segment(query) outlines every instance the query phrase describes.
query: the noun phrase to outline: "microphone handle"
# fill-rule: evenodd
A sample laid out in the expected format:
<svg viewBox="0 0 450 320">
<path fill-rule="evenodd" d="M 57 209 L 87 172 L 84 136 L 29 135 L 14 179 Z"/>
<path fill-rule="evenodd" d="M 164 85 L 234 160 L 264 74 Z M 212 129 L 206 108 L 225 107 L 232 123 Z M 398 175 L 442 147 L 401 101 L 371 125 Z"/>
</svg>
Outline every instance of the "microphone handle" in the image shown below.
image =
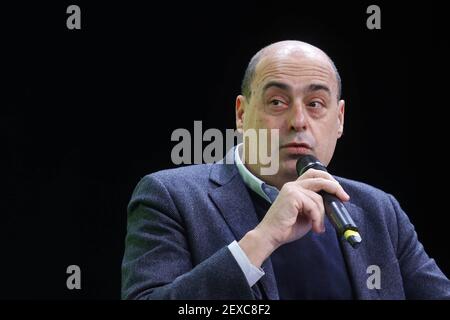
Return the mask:
<svg viewBox="0 0 450 320">
<path fill-rule="evenodd" d="M 324 205 L 325 212 L 334 227 L 340 236 L 344 238 L 355 249 L 362 241 L 362 240 L 357 227 L 341 200 L 335 196 L 324 191 L 320 191 L 319 193 L 322 197 Z M 299 176 L 311 168 L 323 171 L 328 172 L 325 166 L 313 156 L 306 156 L 298 160 L 296 166 L 297 172 Z"/>
<path fill-rule="evenodd" d="M 343 235 L 345 231 L 349 229 L 351 230 L 358 231 L 358 229 L 347 210 L 340 199 L 333 195 L 323 191 L 321 191 L 320 194 L 322 196 L 324 205 L 325 211 L 330 220 L 334 226 L 338 231 L 340 235 Z"/>
</svg>

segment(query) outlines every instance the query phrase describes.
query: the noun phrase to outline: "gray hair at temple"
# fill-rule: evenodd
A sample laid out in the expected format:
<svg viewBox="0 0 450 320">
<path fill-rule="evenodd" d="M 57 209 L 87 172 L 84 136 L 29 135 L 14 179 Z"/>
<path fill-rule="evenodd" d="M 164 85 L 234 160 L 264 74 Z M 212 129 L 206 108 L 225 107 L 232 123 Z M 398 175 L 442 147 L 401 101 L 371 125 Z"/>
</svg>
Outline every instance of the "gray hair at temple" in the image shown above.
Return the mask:
<svg viewBox="0 0 450 320">
<path fill-rule="evenodd" d="M 252 98 L 251 97 L 251 85 L 255 75 L 256 67 L 263 56 L 265 52 L 266 48 L 272 46 L 272 44 L 265 47 L 259 51 L 253 56 L 248 65 L 245 72 L 243 80 L 241 86 L 241 90 L 242 94 L 248 99 Z M 325 53 L 324 53 L 328 58 L 335 73 L 338 88 L 338 92 L 337 99 L 340 100 L 342 93 L 342 83 L 341 78 L 337 69 L 332 59 Z"/>
</svg>

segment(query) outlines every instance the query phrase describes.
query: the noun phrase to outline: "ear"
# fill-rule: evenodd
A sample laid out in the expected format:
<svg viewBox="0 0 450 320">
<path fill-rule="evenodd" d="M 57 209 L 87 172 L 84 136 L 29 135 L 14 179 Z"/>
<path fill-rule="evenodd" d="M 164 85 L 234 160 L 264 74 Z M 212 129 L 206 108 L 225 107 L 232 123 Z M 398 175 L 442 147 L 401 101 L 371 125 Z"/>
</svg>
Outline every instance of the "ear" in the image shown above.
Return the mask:
<svg viewBox="0 0 450 320">
<path fill-rule="evenodd" d="M 241 95 L 238 95 L 236 99 L 235 107 L 236 111 L 236 125 L 237 131 L 242 133 L 243 131 L 244 118 L 244 114 L 247 102 L 245 96 Z"/>
<path fill-rule="evenodd" d="M 344 100 L 340 100 L 338 103 L 338 138 L 339 138 L 343 135 L 344 123 L 345 104 L 345 102 Z"/>
</svg>

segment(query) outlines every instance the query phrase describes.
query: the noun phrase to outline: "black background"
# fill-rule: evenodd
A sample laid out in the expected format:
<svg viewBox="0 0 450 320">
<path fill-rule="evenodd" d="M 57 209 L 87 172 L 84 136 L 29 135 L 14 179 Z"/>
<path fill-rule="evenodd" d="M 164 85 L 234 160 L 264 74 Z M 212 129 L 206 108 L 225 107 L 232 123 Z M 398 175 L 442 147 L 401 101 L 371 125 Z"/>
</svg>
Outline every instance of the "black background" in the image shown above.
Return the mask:
<svg viewBox="0 0 450 320">
<path fill-rule="evenodd" d="M 438 187 L 444 179 L 446 137 L 445 114 L 448 107 L 448 83 L 444 71 L 446 55 L 442 51 L 446 44 L 444 11 L 431 2 L 418 5 L 412 3 L 295 1 L 249 2 L 220 1 L 208 4 L 194 2 L 141 4 L 142 3 L 96 3 L 78 2 L 1 5 L 2 90 L 0 108 L 1 157 L 0 298 L 17 299 L 116 299 L 120 298 L 120 270 L 126 227 L 126 206 L 137 181 L 146 174 L 173 166 L 169 153 L 176 142 L 171 142 L 171 133 L 179 127 L 193 131 L 194 120 L 203 120 L 203 130 L 235 128 L 234 103 L 246 65 L 253 54 L 265 45 L 280 40 L 295 39 L 308 42 L 321 48 L 334 59 L 343 80 L 343 96 L 346 101 L 345 131 L 329 169 L 332 173 L 371 184 L 393 194 L 411 218 L 428 253 L 435 258 L 444 273 L 450 276 L 450 259 L 446 225 L 450 220 L 442 204 L 446 199 L 445 188 Z M 73 264 L 80 265 L 82 272 L 82 289 L 70 291 L 66 287 L 66 267 Z M 366 9 L 371 3 L 381 6 L 382 30 L 368 30 Z M 66 9 L 71 3 L 81 6 L 81 30 L 68 30 Z"/>
</svg>

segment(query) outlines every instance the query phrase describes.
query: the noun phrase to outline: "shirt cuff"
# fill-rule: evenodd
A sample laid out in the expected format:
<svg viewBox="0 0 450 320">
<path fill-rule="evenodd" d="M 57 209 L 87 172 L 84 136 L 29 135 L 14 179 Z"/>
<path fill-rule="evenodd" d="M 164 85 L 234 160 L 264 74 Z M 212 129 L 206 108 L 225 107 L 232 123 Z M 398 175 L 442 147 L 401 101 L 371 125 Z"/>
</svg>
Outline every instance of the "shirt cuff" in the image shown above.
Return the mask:
<svg viewBox="0 0 450 320">
<path fill-rule="evenodd" d="M 241 248 L 237 242 L 238 241 L 233 241 L 228 247 L 244 274 L 250 287 L 252 287 L 261 277 L 265 275 L 264 271 L 260 268 L 257 267 L 252 264 L 245 253 Z"/>
</svg>

